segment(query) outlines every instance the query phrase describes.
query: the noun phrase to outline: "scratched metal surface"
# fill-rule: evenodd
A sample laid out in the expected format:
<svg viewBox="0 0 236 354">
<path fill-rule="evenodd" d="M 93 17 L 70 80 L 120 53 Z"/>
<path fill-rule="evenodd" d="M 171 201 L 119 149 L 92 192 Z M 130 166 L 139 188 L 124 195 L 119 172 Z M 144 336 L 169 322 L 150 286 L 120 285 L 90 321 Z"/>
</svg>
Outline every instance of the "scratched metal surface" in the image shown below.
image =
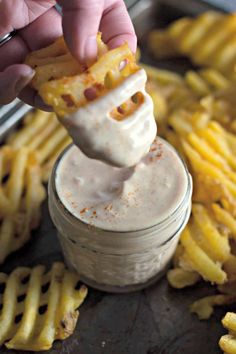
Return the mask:
<svg viewBox="0 0 236 354">
<path fill-rule="evenodd" d="M 198 298 L 212 293 L 214 290 L 205 284 L 199 284 L 196 288 L 177 291 L 169 288 L 166 279 L 164 278 L 153 286 L 140 292 L 122 295 L 113 295 L 89 289 L 89 295 L 81 308 L 79 321 L 73 336 L 62 342 L 56 342 L 48 353 L 53 354 L 206 354 L 215 354 L 220 353 L 217 343 L 221 335 L 225 332 L 221 325 L 220 321 L 226 310 L 225 308 L 218 309 L 209 321 L 200 322 L 195 316 L 189 313 L 188 306 Z M 164 5 L 159 1 L 143 1 L 131 10 L 131 14 L 134 20 L 142 48 L 144 53 L 143 60 L 150 63 L 182 72 L 191 65 L 186 61 L 170 61 L 163 63 L 156 63 L 148 54 L 145 47 L 147 30 L 156 26 L 165 24 L 171 19 L 183 14 L 184 2 L 195 3 L 194 7 L 190 7 L 194 14 L 209 9 L 201 2 L 195 2 L 191 0 L 181 0 L 181 9 L 173 7 L 173 0 L 166 0 Z M 56 236 L 56 232 L 48 213 L 47 202 L 43 208 L 43 218 L 41 226 L 34 234 L 30 242 L 21 250 L 10 256 L 0 270 L 8 273 L 17 266 L 31 266 L 41 263 L 49 266 L 53 261 L 62 259 L 59 243 Z M 0 348 L 0 354 L 12 354 L 16 352 Z M 19 350 L 19 354 L 28 353 Z M 236 311 L 236 307 L 231 309 Z"/>
</svg>

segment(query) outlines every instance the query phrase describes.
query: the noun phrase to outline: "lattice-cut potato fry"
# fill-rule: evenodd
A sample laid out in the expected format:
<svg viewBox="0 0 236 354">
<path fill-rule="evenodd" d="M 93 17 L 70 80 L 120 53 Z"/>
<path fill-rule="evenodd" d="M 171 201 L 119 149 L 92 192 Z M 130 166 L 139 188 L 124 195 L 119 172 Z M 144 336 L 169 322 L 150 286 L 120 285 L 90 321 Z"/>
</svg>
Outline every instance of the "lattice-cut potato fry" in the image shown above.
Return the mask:
<svg viewBox="0 0 236 354">
<path fill-rule="evenodd" d="M 224 284 L 227 280 L 227 274 L 223 271 L 221 266 L 218 262 L 214 262 L 208 255 L 197 243 L 192 235 L 192 230 L 191 225 L 187 225 L 181 236 L 180 241 L 184 248 L 192 267 L 194 271 L 198 272 L 202 277 L 204 279 L 213 283 L 220 284 Z"/>
<path fill-rule="evenodd" d="M 55 163 L 57 159 L 60 154 L 68 145 L 72 143 L 72 139 L 68 136 L 58 145 L 57 145 L 52 154 L 50 154 L 47 158 L 46 162 L 43 163 L 42 168 L 42 178 L 44 182 L 48 182 L 50 174 Z"/>
<path fill-rule="evenodd" d="M 200 204 L 194 203 L 192 207 L 192 211 L 194 223 L 192 226 L 192 235 L 195 236 L 195 240 L 214 261 L 223 263 L 229 258 L 230 254 L 230 249 L 229 242 L 228 238 L 220 234 L 214 221 L 210 216 L 207 210 L 204 206 Z M 193 226 L 196 224 L 197 228 Z"/>
<path fill-rule="evenodd" d="M 76 74 L 84 72 L 85 67 L 75 60 L 69 51 L 66 45 L 63 37 L 59 37 L 55 42 L 47 47 L 33 52 L 28 55 L 25 61 L 25 63 L 33 68 L 36 72 L 34 77 L 31 83 L 33 87 L 37 90 L 39 90 L 40 86 L 45 82 L 56 79 L 59 79 L 65 76 L 72 76 Z M 101 37 L 101 33 L 99 33 L 97 37 L 98 49 L 98 57 L 105 53 L 108 50 L 106 45 L 102 42 Z"/>
<path fill-rule="evenodd" d="M 67 270 L 63 264 L 55 262 L 49 272 L 45 273 L 45 267 L 40 265 L 33 268 L 25 268 L 21 267 L 17 268 L 8 276 L 4 273 L 0 273 L 0 283 L 5 290 L 0 295 L 0 345 L 4 344 L 10 349 L 40 351 L 50 349 L 55 340 L 61 340 L 66 338 L 73 334 L 79 315 L 78 309 L 83 302 L 87 294 L 87 288 L 83 285 L 76 291 L 79 280 L 79 276 Z"/>
<path fill-rule="evenodd" d="M 223 268 L 227 275 L 228 282 L 230 283 L 236 281 L 236 256 L 231 254 L 229 258 L 224 262 Z"/>
<path fill-rule="evenodd" d="M 110 89 L 116 86 L 128 76 L 140 69 L 135 62 L 135 58 L 127 44 L 125 44 L 120 47 L 109 51 L 105 53 L 91 66 L 84 72 L 79 75 L 72 76 L 46 82 L 39 87 L 39 92 L 45 103 L 53 107 L 54 111 L 61 117 L 74 112 L 91 100 L 89 96 L 89 92 L 92 93 L 95 98 L 102 96 Z M 120 66 L 123 62 L 125 66 Z"/>
<path fill-rule="evenodd" d="M 229 335 L 224 335 L 220 338 L 219 343 L 220 348 L 222 349 L 225 354 L 236 354 L 236 338 L 234 334 L 227 334 Z"/>
<path fill-rule="evenodd" d="M 185 76 L 185 79 L 188 85 L 197 95 L 201 97 L 210 94 L 210 90 L 207 84 L 204 80 L 199 74 L 194 71 L 188 71 Z"/>
<path fill-rule="evenodd" d="M 224 170 L 229 171 L 230 167 L 225 159 L 211 147 L 212 146 L 197 134 L 193 132 L 192 132 L 188 134 L 187 139 L 188 141 L 195 149 L 201 156 L 210 162 L 214 165 Z"/>
<path fill-rule="evenodd" d="M 157 30 L 152 32 L 149 37 L 149 46 L 154 55 L 158 58 L 162 57 L 166 57 L 179 54 L 180 55 L 188 56 L 195 64 L 213 68 L 227 74 L 231 80 L 233 75 L 235 78 L 236 50 L 236 28 L 235 13 L 225 15 L 215 12 L 206 12 L 195 18 L 196 19 L 184 18 L 180 19 L 171 24 L 166 30 Z M 166 47 L 171 47 L 173 50 L 163 50 L 163 55 L 159 52 Z"/>
<path fill-rule="evenodd" d="M 53 113 L 44 112 L 36 109 L 35 113 L 31 113 L 30 118 L 25 117 L 27 118 L 29 122 L 22 128 L 18 131 L 13 134 L 15 135 L 10 135 L 8 139 L 7 138 L 7 143 L 15 149 L 21 148 L 23 146 L 27 146 L 35 140 L 35 138 L 40 136 L 43 128 L 49 124 L 52 119 L 52 117 Z"/>
<path fill-rule="evenodd" d="M 120 84 L 126 77 L 136 72 L 140 68 L 135 62 L 135 57 L 126 43 L 118 48 L 109 51 L 106 45 L 102 41 L 100 32 L 97 37 L 98 47 L 98 53 L 97 60 L 88 67 L 84 67 L 77 63 L 66 48 L 63 38 L 59 38 L 56 42 L 48 47 L 32 53 L 28 56 L 25 62 L 37 71 L 32 81 L 32 85 L 39 93 L 45 102 L 53 107 L 58 116 L 62 117 L 77 110 L 90 101 L 103 95 L 108 91 Z M 132 99 L 125 103 L 128 114 L 133 103 Z"/>
<path fill-rule="evenodd" d="M 181 289 L 186 287 L 191 286 L 195 284 L 201 279 L 200 275 L 196 272 L 192 271 L 188 271 L 181 268 L 175 268 L 170 270 L 169 270 L 167 274 L 167 279 L 170 285 L 175 288 L 177 289 Z"/>
<path fill-rule="evenodd" d="M 227 312 L 225 316 L 222 320 L 222 323 L 225 328 L 229 330 L 229 334 L 225 335 L 222 336 L 219 341 L 219 345 L 222 350 L 227 354 L 235 354 L 236 352 L 236 314 L 232 312 Z"/>
<path fill-rule="evenodd" d="M 4 262 L 7 256 L 14 251 L 20 248 L 29 240 L 32 230 L 38 227 L 40 219 L 40 207 L 46 195 L 44 186 L 42 185 L 41 170 L 34 152 L 30 152 L 26 147 L 21 147 L 17 151 L 8 146 L 5 146 L 0 149 L 0 162 L 2 159 L 2 166 L 0 180 L 1 187 L 0 188 L 3 198 L 0 198 L 0 263 Z"/>
<path fill-rule="evenodd" d="M 51 171 L 56 160 L 59 155 L 72 141 L 66 132 L 66 130 L 62 127 L 55 114 L 36 110 L 25 117 L 22 127 L 17 131 L 8 137 L 7 142 L 12 148 L 17 149 L 25 146 L 29 151 L 33 151 L 41 167 L 41 169 L 43 182 L 47 182 Z M 6 201 L 0 187 L 0 211 L 1 209 L 1 205 L 5 205 L 6 210 Z M 0 153 L 0 165 L 1 163 L 1 151 Z"/>
<path fill-rule="evenodd" d="M 213 313 L 214 309 L 214 306 L 218 306 L 229 305 L 235 302 L 236 300 L 236 295 L 226 295 L 218 294 L 216 295 L 208 296 L 195 301 L 190 307 L 190 311 L 197 314 L 198 318 L 201 320 L 205 320 L 210 318 Z"/>
<path fill-rule="evenodd" d="M 212 89 L 217 90 L 222 90 L 227 88 L 231 85 L 231 81 L 227 78 L 220 72 L 217 70 L 210 68 L 206 69 L 204 69 L 199 72 L 200 75 L 204 80 Z"/>
<path fill-rule="evenodd" d="M 148 78 L 157 82 L 164 85 L 171 84 L 183 85 L 184 83 L 183 77 L 175 72 L 163 69 L 159 69 L 155 67 L 145 64 L 141 63 L 141 67 L 145 69 Z"/>
<path fill-rule="evenodd" d="M 149 47 L 151 51 L 155 56 L 155 57 L 159 59 L 163 59 L 178 56 L 179 52 L 177 48 L 175 46 L 175 41 L 173 41 L 172 37 L 165 31 L 158 30 L 160 31 L 158 31 L 154 30 L 149 33 L 148 39 Z"/>
<path fill-rule="evenodd" d="M 234 169 L 236 170 L 236 158 L 232 153 L 226 139 L 220 134 L 215 131 L 211 128 L 211 121 L 208 126 L 207 129 L 202 130 L 199 132 L 201 137 L 203 137 L 215 150 L 217 152 L 223 157 L 227 160 L 228 164 Z"/>
<path fill-rule="evenodd" d="M 217 180 L 223 184 L 225 185 L 233 197 L 234 198 L 236 198 L 236 184 L 232 181 L 225 175 L 223 171 L 212 164 L 208 161 L 204 160 L 196 150 L 192 148 L 190 144 L 183 140 L 182 139 L 182 143 L 184 151 L 189 161 L 194 172 L 204 174 L 210 178 Z"/>
<path fill-rule="evenodd" d="M 232 214 L 228 211 L 221 207 L 219 204 L 215 203 L 213 205 L 212 203 L 212 208 L 217 221 L 222 224 L 226 226 L 229 230 L 230 231 L 230 235 L 236 240 L 236 221 Z"/>
</svg>

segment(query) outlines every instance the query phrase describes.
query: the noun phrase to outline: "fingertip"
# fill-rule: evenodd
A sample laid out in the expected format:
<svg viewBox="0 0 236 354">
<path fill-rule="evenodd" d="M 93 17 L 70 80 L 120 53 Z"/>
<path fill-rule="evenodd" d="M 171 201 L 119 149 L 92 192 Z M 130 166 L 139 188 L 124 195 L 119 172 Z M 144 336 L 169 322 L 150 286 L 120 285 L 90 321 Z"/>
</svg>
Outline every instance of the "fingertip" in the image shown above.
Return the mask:
<svg viewBox="0 0 236 354">
<path fill-rule="evenodd" d="M 84 47 L 82 58 L 82 63 L 84 63 L 88 65 L 89 66 L 94 62 L 96 61 L 97 55 L 97 36 L 89 36 L 86 41 Z"/>
<path fill-rule="evenodd" d="M 29 66 L 22 64 L 18 64 L 10 66 L 1 73 L 0 74 L 0 103 L 3 104 L 7 104 L 14 100 L 16 97 L 21 91 L 31 80 L 35 73 Z"/>
<path fill-rule="evenodd" d="M 53 112 L 52 107 L 49 106 L 45 104 L 41 97 L 37 94 L 37 91 L 28 86 L 23 89 L 18 97 L 24 102 L 27 104 L 28 104 L 33 107 L 46 111 Z"/>
<path fill-rule="evenodd" d="M 110 49 L 113 49 L 118 47 L 124 44 L 124 43 L 128 43 L 129 47 L 134 54 L 136 53 L 137 47 L 137 38 L 135 34 L 132 34 L 123 36 L 118 36 L 114 38 L 113 38 L 107 43 Z"/>
</svg>

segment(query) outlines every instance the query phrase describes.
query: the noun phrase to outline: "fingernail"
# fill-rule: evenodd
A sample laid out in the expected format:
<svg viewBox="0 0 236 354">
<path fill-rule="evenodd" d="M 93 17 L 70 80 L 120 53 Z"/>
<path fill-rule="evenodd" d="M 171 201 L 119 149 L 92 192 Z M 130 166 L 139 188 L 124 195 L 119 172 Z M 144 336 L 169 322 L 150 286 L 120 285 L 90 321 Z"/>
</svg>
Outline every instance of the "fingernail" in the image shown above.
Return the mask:
<svg viewBox="0 0 236 354">
<path fill-rule="evenodd" d="M 17 96 L 25 86 L 31 81 L 35 74 L 35 71 L 33 69 L 29 68 L 28 73 L 20 77 L 20 79 L 16 82 L 15 87 L 15 92 Z"/>
<path fill-rule="evenodd" d="M 97 54 L 97 41 L 96 36 L 89 36 L 85 44 L 84 54 L 84 58 L 87 65 L 89 66 L 96 60 Z"/>
</svg>

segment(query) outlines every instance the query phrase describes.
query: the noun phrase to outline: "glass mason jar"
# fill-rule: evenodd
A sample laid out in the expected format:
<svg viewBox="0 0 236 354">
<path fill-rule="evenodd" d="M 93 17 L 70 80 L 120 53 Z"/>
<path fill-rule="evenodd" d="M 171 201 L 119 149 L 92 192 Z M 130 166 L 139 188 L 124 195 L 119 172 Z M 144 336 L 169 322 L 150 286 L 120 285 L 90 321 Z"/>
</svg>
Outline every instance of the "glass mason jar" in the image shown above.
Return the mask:
<svg viewBox="0 0 236 354">
<path fill-rule="evenodd" d="M 94 226 L 89 225 L 77 218 L 68 210 L 59 198 L 56 187 L 56 175 L 59 164 L 64 155 L 70 147 L 68 147 L 61 155 L 54 166 L 49 183 L 49 208 L 51 217 L 57 229 L 59 238 L 66 263 L 71 268 L 80 274 L 82 280 L 85 284 L 104 291 L 113 292 L 126 292 L 138 290 L 144 288 L 159 279 L 165 272 L 173 255 L 182 231 L 188 221 L 191 210 L 192 180 L 186 166 L 182 161 L 187 178 L 187 186 L 180 205 L 165 219 L 159 223 L 144 229 L 133 231 L 121 232 L 104 230 Z"/>
</svg>

